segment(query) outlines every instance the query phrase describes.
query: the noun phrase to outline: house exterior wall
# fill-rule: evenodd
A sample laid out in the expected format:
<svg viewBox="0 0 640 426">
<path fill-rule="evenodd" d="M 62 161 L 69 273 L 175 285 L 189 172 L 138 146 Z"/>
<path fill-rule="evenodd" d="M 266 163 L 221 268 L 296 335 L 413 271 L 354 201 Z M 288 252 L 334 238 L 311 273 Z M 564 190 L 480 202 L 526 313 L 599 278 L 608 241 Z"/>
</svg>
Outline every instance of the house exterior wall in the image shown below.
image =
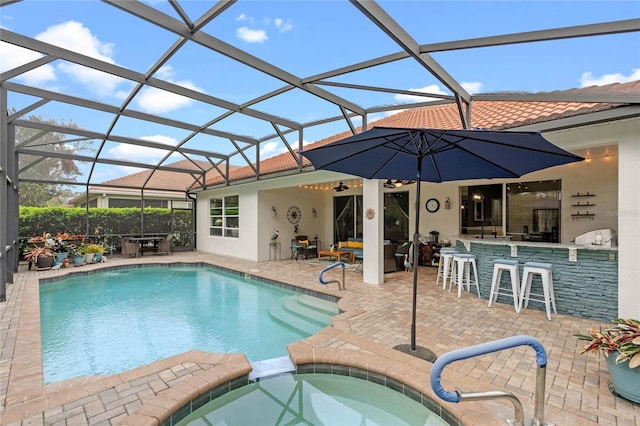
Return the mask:
<svg viewBox="0 0 640 426">
<path fill-rule="evenodd" d="M 287 220 L 287 210 L 294 205 L 300 208 L 302 213 L 298 228 L 298 235 L 306 235 L 312 238 L 317 234 L 324 250 L 332 242 L 331 225 L 333 191 L 304 188 L 307 184 L 338 179 L 343 175 L 323 171 L 313 172 L 256 182 L 197 192 L 197 250 L 215 254 L 224 254 L 255 261 L 269 261 L 269 242 L 274 229 L 279 231 L 278 240 L 281 244 L 281 259 L 290 259 L 290 241 L 295 237 L 294 226 Z M 238 195 L 240 206 L 240 238 L 215 237 L 209 236 L 209 198 Z M 272 215 L 272 207 L 276 207 L 276 216 Z M 316 213 L 314 218 L 312 211 L 315 207 Z"/>
<path fill-rule="evenodd" d="M 626 130 L 619 143 L 619 185 L 618 189 L 619 201 L 614 215 L 618 220 L 619 289 L 618 308 L 618 316 L 626 318 L 640 318 L 640 285 L 639 281 L 640 273 L 640 119 L 622 124 Z"/>
<path fill-rule="evenodd" d="M 610 271 L 612 276 L 617 272 L 617 289 L 606 294 L 617 295 L 618 315 L 628 317 L 640 317 L 640 287 L 637 283 L 640 272 L 640 219 L 640 119 L 628 119 L 544 133 L 545 137 L 555 144 L 571 151 L 598 152 L 587 161 L 552 168 L 529 174 L 517 180 L 477 180 L 465 182 L 422 183 L 420 207 L 421 211 L 420 233 L 427 236 L 432 229 L 440 232 L 440 239 L 454 239 L 459 231 L 459 186 L 560 179 L 562 183 L 561 242 L 568 245 L 579 234 L 595 229 L 612 228 L 618 232 L 617 271 Z M 260 261 L 269 259 L 269 241 L 274 229 L 279 229 L 282 258 L 289 258 L 289 241 L 294 237 L 293 227 L 286 219 L 287 207 L 297 205 L 303 211 L 298 233 L 312 236 L 317 233 L 325 249 L 332 240 L 332 198 L 336 195 L 331 191 L 310 190 L 304 185 L 351 177 L 324 171 L 314 171 L 306 173 L 202 192 L 198 193 L 198 248 L 203 251 L 228 254 L 252 260 Z M 208 237 L 208 196 L 240 194 L 242 214 L 241 237 L 236 240 Z M 570 194 L 594 192 L 593 219 L 571 219 L 576 210 L 572 205 Z M 442 206 L 436 213 L 428 213 L 424 205 L 428 198 L 437 198 Z M 416 185 L 408 185 L 401 189 L 409 192 L 410 205 L 415 205 Z M 617 154 L 606 156 L 602 147 L 617 147 Z M 353 188 L 348 194 L 362 193 L 362 188 Z M 448 196 L 451 209 L 445 209 L 444 203 Z M 410 219 L 410 234 L 413 234 L 414 219 Z M 276 217 L 271 214 L 271 206 L 276 207 Z M 311 218 L 312 208 L 316 209 L 317 217 Z M 365 211 L 368 206 L 365 198 Z"/>
<path fill-rule="evenodd" d="M 258 260 L 257 249 L 259 241 L 258 234 L 258 193 L 250 187 L 239 186 L 225 188 L 221 190 L 198 195 L 197 210 L 197 246 L 199 251 L 215 254 L 224 254 L 250 260 Z M 209 199 L 221 197 L 239 195 L 239 238 L 211 236 L 210 232 Z"/>
</svg>

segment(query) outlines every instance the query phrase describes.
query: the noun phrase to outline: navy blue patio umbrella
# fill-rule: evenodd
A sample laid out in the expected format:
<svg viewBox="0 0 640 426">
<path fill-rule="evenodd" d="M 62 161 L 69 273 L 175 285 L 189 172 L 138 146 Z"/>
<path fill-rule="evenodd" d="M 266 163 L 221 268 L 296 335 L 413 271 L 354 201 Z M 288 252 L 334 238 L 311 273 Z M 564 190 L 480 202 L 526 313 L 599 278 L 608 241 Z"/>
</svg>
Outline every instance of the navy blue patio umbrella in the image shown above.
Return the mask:
<svg viewBox="0 0 640 426">
<path fill-rule="evenodd" d="M 538 132 L 412 128 L 375 127 L 370 130 L 323 146 L 299 152 L 309 159 L 316 170 L 330 170 L 370 179 L 395 179 L 437 182 L 493 178 L 516 178 L 531 172 L 555 166 L 584 160 L 583 158 L 562 149 L 549 142 Z M 413 305 L 411 331 L 411 350 L 416 351 L 417 268 L 419 251 L 413 249 Z M 418 183 L 416 194 L 415 230 L 413 238 L 414 247 L 419 247 L 420 187 Z"/>
</svg>

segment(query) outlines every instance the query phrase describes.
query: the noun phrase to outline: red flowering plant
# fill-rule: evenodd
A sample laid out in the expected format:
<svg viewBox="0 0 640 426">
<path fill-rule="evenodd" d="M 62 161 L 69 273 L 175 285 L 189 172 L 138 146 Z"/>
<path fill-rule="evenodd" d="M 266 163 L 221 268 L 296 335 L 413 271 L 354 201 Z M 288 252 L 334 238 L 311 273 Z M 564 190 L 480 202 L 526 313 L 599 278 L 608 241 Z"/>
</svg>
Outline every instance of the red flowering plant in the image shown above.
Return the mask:
<svg viewBox="0 0 640 426">
<path fill-rule="evenodd" d="M 580 354 L 591 352 L 596 353 L 601 350 L 607 358 L 611 353 L 619 353 L 616 357 L 616 363 L 621 363 L 629 360 L 629 368 L 635 368 L 640 366 L 640 320 L 617 318 L 612 321 L 615 325 L 603 330 L 599 329 L 591 328 L 589 334 L 575 334 L 574 337 L 589 342 L 581 351 Z"/>
</svg>

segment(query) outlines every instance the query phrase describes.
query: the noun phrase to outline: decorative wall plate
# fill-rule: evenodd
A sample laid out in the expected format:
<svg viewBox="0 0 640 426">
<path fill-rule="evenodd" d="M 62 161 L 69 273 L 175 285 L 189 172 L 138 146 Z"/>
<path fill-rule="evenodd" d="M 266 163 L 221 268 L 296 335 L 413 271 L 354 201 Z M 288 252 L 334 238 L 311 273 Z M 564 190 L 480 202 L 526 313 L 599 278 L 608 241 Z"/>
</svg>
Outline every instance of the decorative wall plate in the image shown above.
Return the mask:
<svg viewBox="0 0 640 426">
<path fill-rule="evenodd" d="M 299 223 L 301 216 L 301 211 L 299 207 L 295 206 L 290 206 L 287 212 L 287 218 L 291 224 L 295 224 Z"/>
<path fill-rule="evenodd" d="M 375 216 L 375 210 L 372 208 L 367 208 L 366 213 L 365 211 L 366 217 L 367 219 L 372 220 Z"/>
</svg>

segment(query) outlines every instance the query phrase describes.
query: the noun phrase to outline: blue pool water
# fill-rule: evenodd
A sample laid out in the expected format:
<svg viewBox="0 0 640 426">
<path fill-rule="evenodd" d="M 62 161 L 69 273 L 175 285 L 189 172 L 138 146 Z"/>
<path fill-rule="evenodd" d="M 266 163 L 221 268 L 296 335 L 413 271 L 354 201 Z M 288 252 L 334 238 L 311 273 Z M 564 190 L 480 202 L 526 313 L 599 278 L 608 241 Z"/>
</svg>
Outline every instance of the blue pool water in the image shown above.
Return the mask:
<svg viewBox="0 0 640 426">
<path fill-rule="evenodd" d="M 348 376 L 325 374 L 290 374 L 264 379 L 225 394 L 205 404 L 178 422 L 177 426 L 226 425 L 258 426 L 271 425 L 312 425 L 347 426 L 351 425 L 438 426 L 449 425 L 446 421 L 421 404 L 398 392 L 378 384 Z"/>
<path fill-rule="evenodd" d="M 287 355 L 285 345 L 305 338 L 320 330 L 330 323 L 328 318 L 325 324 L 304 322 L 303 331 L 275 320 L 268 312 L 281 305 L 284 298 L 297 297 L 298 293 L 207 267 L 150 267 L 145 268 L 117 269 L 92 273 L 40 285 L 40 304 L 44 381 L 48 383 L 80 376 L 117 373 L 190 350 L 224 353 L 243 352 L 251 362 Z M 287 319 L 293 326 L 298 321 Z"/>
</svg>

